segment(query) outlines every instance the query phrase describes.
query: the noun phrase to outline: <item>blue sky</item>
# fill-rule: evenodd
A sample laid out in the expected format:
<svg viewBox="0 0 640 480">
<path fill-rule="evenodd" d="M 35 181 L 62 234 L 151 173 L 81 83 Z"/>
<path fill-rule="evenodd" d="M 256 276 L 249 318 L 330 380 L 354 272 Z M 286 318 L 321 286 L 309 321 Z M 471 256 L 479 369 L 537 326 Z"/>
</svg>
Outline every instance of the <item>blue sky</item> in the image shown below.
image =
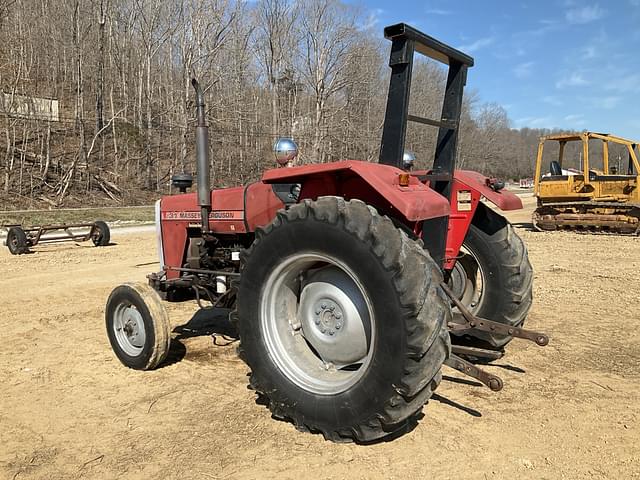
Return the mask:
<svg viewBox="0 0 640 480">
<path fill-rule="evenodd" d="M 369 24 L 381 31 L 383 26 L 399 22 L 405 22 L 474 56 L 476 64 L 469 72 L 467 87 L 478 90 L 480 101 L 498 103 L 506 109 L 514 127 L 556 127 L 575 130 L 586 129 L 616 134 L 640 140 L 640 0 L 587 1 L 565 0 L 518 1 L 498 0 L 445 0 L 409 1 L 359 0 L 367 13 Z"/>
</svg>

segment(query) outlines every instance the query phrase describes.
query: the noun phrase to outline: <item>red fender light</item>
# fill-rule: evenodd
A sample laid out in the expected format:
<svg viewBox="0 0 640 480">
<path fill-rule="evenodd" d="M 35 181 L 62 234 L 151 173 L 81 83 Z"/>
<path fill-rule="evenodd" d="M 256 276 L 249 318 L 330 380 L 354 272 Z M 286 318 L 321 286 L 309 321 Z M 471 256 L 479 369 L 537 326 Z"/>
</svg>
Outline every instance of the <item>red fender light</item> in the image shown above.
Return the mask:
<svg viewBox="0 0 640 480">
<path fill-rule="evenodd" d="M 400 173 L 398 176 L 398 182 L 399 186 L 404 187 L 408 187 L 410 182 L 410 174 L 408 173 Z"/>
</svg>

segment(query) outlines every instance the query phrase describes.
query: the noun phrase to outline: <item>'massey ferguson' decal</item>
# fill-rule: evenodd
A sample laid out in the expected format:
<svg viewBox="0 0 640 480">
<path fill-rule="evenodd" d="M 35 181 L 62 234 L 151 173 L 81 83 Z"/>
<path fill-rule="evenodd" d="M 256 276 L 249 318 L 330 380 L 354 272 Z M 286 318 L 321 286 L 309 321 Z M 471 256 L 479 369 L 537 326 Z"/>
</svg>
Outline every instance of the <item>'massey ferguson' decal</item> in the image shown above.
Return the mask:
<svg viewBox="0 0 640 480">
<path fill-rule="evenodd" d="M 161 213 L 161 219 L 164 220 L 191 221 L 200 219 L 200 212 L 192 211 L 166 211 Z M 244 211 L 228 210 L 221 210 L 219 211 L 214 211 L 210 212 L 209 217 L 210 220 L 244 220 Z"/>
</svg>

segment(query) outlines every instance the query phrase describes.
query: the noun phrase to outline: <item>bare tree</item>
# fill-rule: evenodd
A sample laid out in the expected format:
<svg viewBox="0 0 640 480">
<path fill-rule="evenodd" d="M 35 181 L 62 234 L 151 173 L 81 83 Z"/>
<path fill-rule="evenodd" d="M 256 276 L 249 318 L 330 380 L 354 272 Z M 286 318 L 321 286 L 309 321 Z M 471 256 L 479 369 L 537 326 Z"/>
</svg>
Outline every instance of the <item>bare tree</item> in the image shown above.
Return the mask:
<svg viewBox="0 0 640 480">
<path fill-rule="evenodd" d="M 115 0 L 0 0 L 0 203 L 79 204 L 89 202 L 147 202 L 168 189 L 171 172 L 193 170 L 193 96 L 189 80 L 196 75 L 206 91 L 211 137 L 211 157 L 216 185 L 230 185 L 255 179 L 272 164 L 271 145 L 276 135 L 293 135 L 301 148 L 301 161 L 323 162 L 347 158 L 377 160 L 388 78 L 388 45 L 377 30 L 366 29 L 360 12 L 342 0 L 259 0 L 255 3 L 241 0 Z M 495 105 L 483 106 L 469 90 L 463 108 L 458 159 L 460 165 L 506 176 L 529 175 L 539 130 L 512 131 L 505 111 Z M 435 63 L 416 63 L 410 110 L 419 115 L 438 117 L 444 76 Z M 16 101 L 55 98 L 59 103 L 59 120 L 54 122 L 16 113 Z M 436 133 L 420 126 L 408 130 L 407 148 L 417 151 L 419 166 L 429 166 Z"/>
<path fill-rule="evenodd" d="M 264 73 L 271 100 L 271 130 L 274 137 L 282 134 L 281 127 L 281 116 L 280 83 L 286 81 L 285 74 L 293 69 L 293 53 L 295 48 L 297 31 L 295 25 L 299 13 L 295 4 L 286 0 L 261 0 L 256 7 L 256 36 L 255 40 L 257 56 Z"/>
<path fill-rule="evenodd" d="M 300 67 L 303 79 L 310 89 L 314 99 L 312 160 L 321 163 L 325 158 L 326 148 L 323 142 L 325 122 L 327 117 L 328 102 L 339 92 L 349 85 L 353 80 L 345 73 L 350 62 L 356 62 L 357 42 L 356 14 L 350 7 L 336 0 L 306 0 L 301 7 L 302 42 Z"/>
</svg>

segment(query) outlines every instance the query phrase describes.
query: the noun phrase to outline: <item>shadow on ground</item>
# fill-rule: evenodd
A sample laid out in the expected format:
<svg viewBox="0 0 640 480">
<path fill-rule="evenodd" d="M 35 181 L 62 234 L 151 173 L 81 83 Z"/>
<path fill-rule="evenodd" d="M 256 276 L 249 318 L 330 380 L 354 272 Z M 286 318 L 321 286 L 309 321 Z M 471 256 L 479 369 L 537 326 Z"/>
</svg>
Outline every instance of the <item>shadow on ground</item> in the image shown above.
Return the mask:
<svg viewBox="0 0 640 480">
<path fill-rule="evenodd" d="M 515 227 L 523 229 L 527 231 L 535 232 L 538 230 L 536 230 L 531 222 L 515 222 L 511 224 Z"/>
<path fill-rule="evenodd" d="M 172 333 L 176 335 L 171 339 L 169 354 L 162 366 L 168 366 L 179 362 L 183 360 L 187 354 L 187 350 L 183 340 L 196 337 L 211 336 L 213 340 L 213 344 L 217 346 L 223 347 L 235 342 L 238 338 L 238 334 L 236 329 L 229 320 L 229 314 L 232 310 L 221 308 L 207 308 L 197 310 L 188 322 L 173 329 Z"/>
<path fill-rule="evenodd" d="M 474 417 L 482 417 L 482 413 L 479 411 L 461 404 L 434 392 L 432 399 L 441 403 L 445 405 L 453 407 L 457 409 Z"/>
</svg>

